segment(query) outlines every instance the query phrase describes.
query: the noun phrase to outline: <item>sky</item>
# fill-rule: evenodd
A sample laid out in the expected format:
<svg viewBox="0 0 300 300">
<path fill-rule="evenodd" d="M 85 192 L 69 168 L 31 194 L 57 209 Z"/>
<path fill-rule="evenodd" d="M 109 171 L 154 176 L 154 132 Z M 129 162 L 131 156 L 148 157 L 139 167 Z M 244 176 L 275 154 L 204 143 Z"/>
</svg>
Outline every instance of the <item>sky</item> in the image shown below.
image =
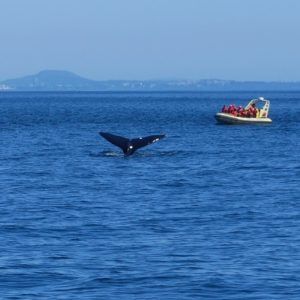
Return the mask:
<svg viewBox="0 0 300 300">
<path fill-rule="evenodd" d="M 213 79 L 284 81 L 300 81 L 300 0 L 294 0 L 73 0 L 0 0 L 0 80 L 33 74 L 46 69 L 68 70 L 88 78 L 97 80 L 118 79 L 130 80 L 135 79 Z"/>
</svg>

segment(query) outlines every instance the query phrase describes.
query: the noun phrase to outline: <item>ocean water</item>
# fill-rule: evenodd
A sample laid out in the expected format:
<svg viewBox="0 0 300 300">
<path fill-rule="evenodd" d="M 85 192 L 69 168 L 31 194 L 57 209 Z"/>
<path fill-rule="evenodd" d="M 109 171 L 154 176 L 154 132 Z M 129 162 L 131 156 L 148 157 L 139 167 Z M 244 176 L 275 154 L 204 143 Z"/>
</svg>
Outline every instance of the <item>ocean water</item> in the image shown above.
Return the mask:
<svg viewBox="0 0 300 300">
<path fill-rule="evenodd" d="M 54 299 L 58 300 L 131 299 L 300 299 L 300 93 L 246 93 L 0 93 L 0 209 L 0 299 Z M 271 100 L 270 117 L 274 120 L 271 125 L 251 125 L 239 126 L 217 125 L 213 116 L 223 105 L 232 103 L 246 105 L 249 99 L 262 95 Z M 166 133 L 166 138 L 125 158 L 120 150 L 99 136 L 98 131 L 105 131 L 129 137 Z"/>
</svg>

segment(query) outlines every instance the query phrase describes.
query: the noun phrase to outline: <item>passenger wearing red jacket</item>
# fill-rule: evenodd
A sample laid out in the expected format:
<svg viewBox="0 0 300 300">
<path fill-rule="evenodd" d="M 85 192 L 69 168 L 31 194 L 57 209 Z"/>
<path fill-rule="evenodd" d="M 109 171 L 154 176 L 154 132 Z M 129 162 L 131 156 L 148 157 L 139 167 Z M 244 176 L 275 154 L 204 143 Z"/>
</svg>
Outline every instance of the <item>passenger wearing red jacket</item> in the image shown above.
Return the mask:
<svg viewBox="0 0 300 300">
<path fill-rule="evenodd" d="M 227 107 L 224 105 L 222 109 L 223 114 L 224 113 L 227 113 L 228 111 Z"/>
</svg>

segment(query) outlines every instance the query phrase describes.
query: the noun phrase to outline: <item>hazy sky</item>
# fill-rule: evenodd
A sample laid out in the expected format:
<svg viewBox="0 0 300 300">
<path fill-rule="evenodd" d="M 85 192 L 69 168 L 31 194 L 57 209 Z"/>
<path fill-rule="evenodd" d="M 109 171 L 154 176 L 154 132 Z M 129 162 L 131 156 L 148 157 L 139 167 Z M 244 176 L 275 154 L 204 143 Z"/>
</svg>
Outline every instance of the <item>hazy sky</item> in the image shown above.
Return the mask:
<svg viewBox="0 0 300 300">
<path fill-rule="evenodd" d="M 35 73 L 44 69 L 60 69 L 72 71 L 91 79 L 147 79 L 182 78 L 193 79 L 214 78 L 244 80 L 300 80 L 300 0 L 0 0 L 0 80 Z"/>
</svg>

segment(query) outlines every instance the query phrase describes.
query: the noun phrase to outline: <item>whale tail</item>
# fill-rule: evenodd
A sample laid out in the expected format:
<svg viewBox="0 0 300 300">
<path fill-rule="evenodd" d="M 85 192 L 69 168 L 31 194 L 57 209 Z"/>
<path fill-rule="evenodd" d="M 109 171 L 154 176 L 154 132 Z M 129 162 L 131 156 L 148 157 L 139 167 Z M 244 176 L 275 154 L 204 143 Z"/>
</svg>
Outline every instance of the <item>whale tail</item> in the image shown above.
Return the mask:
<svg viewBox="0 0 300 300">
<path fill-rule="evenodd" d="M 111 134 L 110 133 L 100 132 L 99 134 L 108 141 L 118 147 L 122 149 L 124 154 L 126 155 L 130 155 L 134 153 L 137 149 L 141 148 L 156 142 L 165 137 L 165 135 L 153 135 L 145 137 L 130 139 L 123 137 Z"/>
</svg>

